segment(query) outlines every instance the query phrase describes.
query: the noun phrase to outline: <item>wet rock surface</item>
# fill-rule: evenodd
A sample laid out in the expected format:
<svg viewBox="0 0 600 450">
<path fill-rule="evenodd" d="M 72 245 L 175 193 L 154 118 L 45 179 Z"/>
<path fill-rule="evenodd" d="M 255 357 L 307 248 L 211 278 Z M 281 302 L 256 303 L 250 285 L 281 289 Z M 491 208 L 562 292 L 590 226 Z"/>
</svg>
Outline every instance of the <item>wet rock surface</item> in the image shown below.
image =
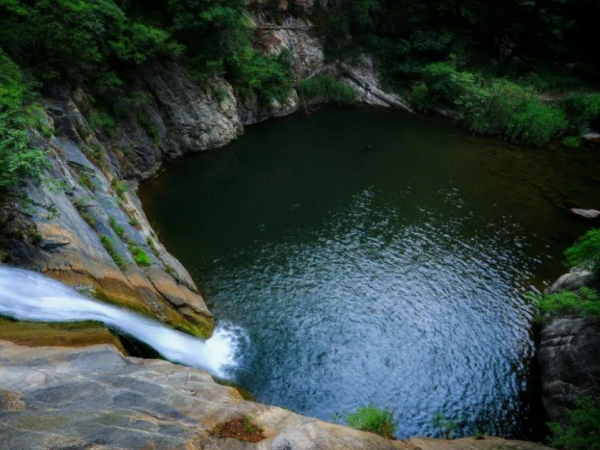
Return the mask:
<svg viewBox="0 0 600 450">
<path fill-rule="evenodd" d="M 216 384 L 208 373 L 158 360 L 145 360 L 124 357 L 114 347 L 105 345 L 72 349 L 59 347 L 45 348 L 28 348 L 0 341 L 0 441 L 4 450 L 42 449 L 99 450 L 245 449 L 294 450 L 324 449 L 333 450 L 363 449 L 448 450 L 487 449 L 544 450 L 542 445 L 491 438 L 482 440 L 464 439 L 453 441 L 430 440 L 390 441 L 374 435 L 300 416 L 281 409 L 244 401 L 235 389 Z M 264 431 L 266 439 L 256 444 L 214 436 L 209 432 L 219 423 L 244 415 L 250 416 Z"/>
</svg>

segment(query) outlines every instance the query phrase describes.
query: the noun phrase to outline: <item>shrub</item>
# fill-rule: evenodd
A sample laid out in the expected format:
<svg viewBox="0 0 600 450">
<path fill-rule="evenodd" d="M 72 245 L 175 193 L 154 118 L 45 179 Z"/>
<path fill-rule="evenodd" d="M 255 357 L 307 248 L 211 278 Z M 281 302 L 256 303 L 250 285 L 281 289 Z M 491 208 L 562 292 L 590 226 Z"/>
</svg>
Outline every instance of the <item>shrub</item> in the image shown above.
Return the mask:
<svg viewBox="0 0 600 450">
<path fill-rule="evenodd" d="M 260 99 L 269 104 L 275 101 L 284 101 L 289 95 L 294 83 L 293 60 L 291 53 L 287 50 L 282 51 L 278 57 L 266 56 L 249 46 L 235 54 L 231 59 L 229 65 L 230 76 L 234 85 L 243 92 L 251 91 Z"/>
<path fill-rule="evenodd" d="M 118 224 L 115 217 L 111 216 L 109 219 L 109 224 L 113 230 L 121 240 L 125 240 L 125 231 L 124 227 Z"/>
<path fill-rule="evenodd" d="M 330 75 L 324 75 L 317 77 L 304 80 L 301 82 L 299 87 L 301 95 L 305 101 L 316 103 L 326 103 L 349 104 L 355 103 L 357 99 L 357 93 L 348 85 Z"/>
<path fill-rule="evenodd" d="M 34 111 L 31 105 L 32 95 L 23 78 L 21 71 L 14 62 L 2 53 L 0 48 L 0 189 L 25 186 L 29 180 L 39 181 L 48 162 L 43 151 L 30 145 L 29 131 L 37 126 L 39 121 L 35 117 Z"/>
<path fill-rule="evenodd" d="M 434 428 L 438 429 L 442 433 L 446 439 L 451 439 L 453 433 L 457 428 L 457 424 L 446 417 L 446 416 L 439 412 L 434 414 L 432 422 Z"/>
<path fill-rule="evenodd" d="M 87 173 L 81 173 L 79 177 L 80 184 L 85 187 L 89 189 L 90 191 L 94 191 L 97 189 L 97 185 L 90 177 Z"/>
<path fill-rule="evenodd" d="M 128 186 L 126 182 L 119 180 L 115 178 L 112 182 L 111 186 L 118 198 L 122 200 L 125 198 L 125 194 L 128 190 Z"/>
<path fill-rule="evenodd" d="M 544 103 L 538 99 L 536 92 L 532 88 L 523 87 L 508 81 L 496 79 L 489 80 L 478 74 L 458 70 L 455 58 L 449 61 L 433 63 L 424 68 L 423 75 L 431 100 L 455 107 L 466 126 L 473 132 L 479 134 L 497 136 L 508 141 L 535 146 L 543 146 L 562 134 L 567 127 L 567 123 L 564 112 L 560 109 Z"/>
<path fill-rule="evenodd" d="M 153 263 L 151 258 L 142 248 L 138 247 L 132 247 L 131 250 L 134 260 L 138 266 L 144 267 L 149 266 Z"/>
<path fill-rule="evenodd" d="M 137 117 L 140 124 L 146 131 L 151 138 L 153 142 L 156 147 L 160 147 L 162 142 L 160 132 L 154 123 L 153 123 L 148 115 L 143 113 L 139 113 Z"/>
<path fill-rule="evenodd" d="M 115 248 L 114 243 L 109 237 L 105 235 L 101 235 L 100 238 L 102 244 L 107 252 L 111 257 L 117 266 L 124 267 L 125 263 L 122 257 Z"/>
<path fill-rule="evenodd" d="M 477 78 L 475 74 L 458 70 L 456 60 L 452 59 L 448 61 L 438 62 L 427 65 L 423 70 L 423 80 L 427 85 L 433 100 L 451 106 L 456 106 L 459 99 L 463 96 L 472 92 L 476 86 Z"/>
<path fill-rule="evenodd" d="M 576 136 L 567 136 L 569 137 L 565 137 L 562 141 L 562 145 L 568 148 L 572 149 L 576 149 L 580 147 L 581 145 L 581 138 Z"/>
<path fill-rule="evenodd" d="M 575 244 L 565 251 L 565 265 L 570 268 L 575 267 L 581 267 L 590 270 L 595 273 L 600 273 L 600 229 L 593 229 L 588 232 Z"/>
<path fill-rule="evenodd" d="M 564 113 L 559 109 L 541 102 L 534 91 L 506 81 L 500 81 L 496 80 L 487 85 L 473 87 L 470 91 L 462 95 L 457 102 L 467 125 L 471 131 L 480 134 L 497 136 L 509 141 L 521 143 L 526 145 L 543 146 L 563 133 L 567 125 Z"/>
<path fill-rule="evenodd" d="M 418 83 L 412 90 L 408 97 L 409 103 L 414 107 L 418 109 L 427 109 L 431 107 L 431 99 L 428 87 L 425 83 Z"/>
<path fill-rule="evenodd" d="M 582 398 L 577 403 L 576 409 L 567 412 L 568 420 L 568 424 L 565 428 L 561 424 L 554 422 L 548 424 L 553 436 L 549 438 L 551 446 L 567 450 L 600 450 L 600 398 Z"/>
<path fill-rule="evenodd" d="M 159 258 L 160 254 L 159 250 L 156 244 L 152 238 L 151 237 L 147 237 L 146 242 L 149 247 L 156 258 Z"/>
<path fill-rule="evenodd" d="M 352 428 L 377 434 L 388 439 L 395 439 L 396 426 L 395 426 L 393 413 L 385 409 L 379 409 L 373 405 L 369 405 L 369 406 L 358 408 L 355 413 L 349 414 L 346 418 L 347 425 Z"/>
<path fill-rule="evenodd" d="M 113 136 L 116 125 L 116 121 L 107 111 L 102 111 L 92 110 L 89 115 L 88 123 L 91 129 L 95 131 L 102 131 L 109 136 Z"/>
<path fill-rule="evenodd" d="M 591 126 L 596 125 L 600 125 L 600 94 L 582 93 L 575 93 L 568 96 L 562 101 L 561 106 L 566 113 L 569 123 L 569 128 L 574 134 L 581 135 L 586 133 Z"/>
<path fill-rule="evenodd" d="M 541 316 L 537 320 L 543 321 L 545 315 L 554 316 L 560 314 L 576 314 L 580 316 L 585 317 L 600 319 L 600 297 L 597 292 L 589 288 L 581 288 L 578 292 L 566 291 L 562 291 L 554 294 L 534 296 L 534 301 L 540 312 Z"/>
</svg>

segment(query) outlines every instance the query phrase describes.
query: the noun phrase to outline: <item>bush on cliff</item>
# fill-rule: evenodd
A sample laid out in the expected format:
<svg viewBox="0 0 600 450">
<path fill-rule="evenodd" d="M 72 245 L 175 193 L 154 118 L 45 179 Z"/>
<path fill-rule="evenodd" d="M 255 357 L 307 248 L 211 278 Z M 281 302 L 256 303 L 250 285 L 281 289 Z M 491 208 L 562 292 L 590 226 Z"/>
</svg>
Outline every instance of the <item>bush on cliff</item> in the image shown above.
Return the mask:
<svg viewBox="0 0 600 450">
<path fill-rule="evenodd" d="M 588 232 L 576 243 L 565 252 L 565 265 L 570 268 L 579 267 L 589 270 L 595 273 L 600 273 L 600 229 L 593 229 Z"/>
<path fill-rule="evenodd" d="M 534 296 L 535 303 L 540 313 L 539 321 L 543 321 L 544 317 L 562 314 L 575 314 L 579 316 L 596 319 L 600 319 L 600 297 L 597 292 L 589 288 L 581 288 L 578 292 L 566 291 L 562 291 L 552 294 Z"/>
<path fill-rule="evenodd" d="M 324 103 L 351 104 L 356 102 L 357 98 L 356 92 L 347 84 L 337 79 L 330 75 L 323 75 L 315 78 L 306 79 L 301 82 L 299 88 L 300 94 L 303 100 L 310 103 Z"/>
<path fill-rule="evenodd" d="M 506 80 L 487 77 L 480 74 L 459 69 L 457 59 L 451 58 L 447 61 L 428 64 L 422 71 L 422 83 L 416 87 L 420 90 L 419 95 L 413 92 L 412 97 L 416 97 L 422 106 L 434 103 L 439 103 L 452 107 L 459 113 L 460 119 L 468 129 L 477 134 L 495 136 L 508 141 L 521 143 L 526 145 L 543 146 L 562 134 L 568 126 L 565 113 L 559 108 L 548 105 L 539 100 L 534 90 Z"/>
<path fill-rule="evenodd" d="M 30 179 L 39 180 L 47 161 L 43 151 L 30 145 L 29 133 L 39 122 L 35 115 L 35 111 L 31 105 L 33 97 L 18 66 L 0 50 L 0 190 L 13 187 L 24 186 Z"/>
<path fill-rule="evenodd" d="M 586 93 L 574 93 L 567 96 L 562 102 L 561 106 L 565 111 L 569 120 L 570 131 L 578 135 L 586 134 L 590 127 L 596 127 L 600 126 L 600 94 Z"/>
<path fill-rule="evenodd" d="M 386 409 L 380 409 L 370 404 L 369 406 L 358 408 L 355 413 L 347 415 L 346 420 L 347 424 L 352 428 L 377 434 L 388 439 L 395 439 L 396 427 L 394 421 L 394 417 L 392 413 Z"/>
<path fill-rule="evenodd" d="M 577 409 L 567 411 L 568 421 L 566 427 L 555 422 L 548 424 L 552 433 L 549 444 L 553 447 L 566 450 L 600 450 L 600 398 L 582 398 L 577 403 Z"/>
</svg>

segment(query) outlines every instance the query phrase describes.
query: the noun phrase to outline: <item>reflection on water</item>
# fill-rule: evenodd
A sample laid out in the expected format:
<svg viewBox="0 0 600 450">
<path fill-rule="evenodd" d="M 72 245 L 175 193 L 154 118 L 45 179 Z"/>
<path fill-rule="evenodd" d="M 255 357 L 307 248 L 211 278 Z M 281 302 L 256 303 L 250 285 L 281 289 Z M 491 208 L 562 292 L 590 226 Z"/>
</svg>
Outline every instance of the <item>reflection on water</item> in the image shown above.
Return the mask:
<svg viewBox="0 0 600 450">
<path fill-rule="evenodd" d="M 530 367 L 534 349 L 530 331 L 531 311 L 520 295 L 533 286 L 541 288 L 560 272 L 560 252 L 586 228 L 556 207 L 576 200 L 598 208 L 600 185 L 591 175 L 598 172 L 599 154 L 585 150 L 576 158 L 561 151 L 514 149 L 466 136 L 446 124 L 369 109 L 326 109 L 311 117 L 298 116 L 251 129 L 246 136 L 227 148 L 173 164 L 163 176 L 144 185 L 141 194 L 148 216 L 160 230 L 162 242 L 191 269 L 217 318 L 235 323 L 246 331 L 250 340 L 241 343 L 235 380 L 249 389 L 259 400 L 327 420 L 370 403 L 394 410 L 401 436 L 435 434 L 431 416 L 439 412 L 458 423 L 461 435 L 479 430 L 498 435 L 529 434 L 542 418 L 531 401 Z"/>
</svg>

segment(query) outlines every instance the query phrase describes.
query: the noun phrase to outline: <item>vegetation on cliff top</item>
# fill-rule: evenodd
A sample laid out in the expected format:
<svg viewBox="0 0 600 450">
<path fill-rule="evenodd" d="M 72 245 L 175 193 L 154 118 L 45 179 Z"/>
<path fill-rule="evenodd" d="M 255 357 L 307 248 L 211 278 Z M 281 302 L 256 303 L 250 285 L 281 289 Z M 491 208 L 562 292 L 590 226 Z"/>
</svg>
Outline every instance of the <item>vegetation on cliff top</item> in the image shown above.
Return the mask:
<svg viewBox="0 0 600 450">
<path fill-rule="evenodd" d="M 561 0 L 504 1 L 450 0 L 435 0 L 431 2 L 417 2 L 410 0 L 346 0 L 318 14 L 330 57 L 354 57 L 363 52 L 373 54 L 389 88 L 408 93 L 413 106 L 425 110 L 440 105 L 452 108 L 466 128 L 477 134 L 492 135 L 508 141 L 541 147 L 563 135 L 569 147 L 576 147 L 580 136 L 592 125 L 600 125 L 600 95 L 593 94 L 589 86 L 594 84 L 600 71 L 600 53 L 596 44 L 596 25 L 590 18 L 600 14 L 600 3 L 591 1 Z M 558 103 L 540 100 L 540 94 L 550 91 L 557 94 L 549 98 L 562 98 L 567 91 L 578 91 Z"/>
</svg>

